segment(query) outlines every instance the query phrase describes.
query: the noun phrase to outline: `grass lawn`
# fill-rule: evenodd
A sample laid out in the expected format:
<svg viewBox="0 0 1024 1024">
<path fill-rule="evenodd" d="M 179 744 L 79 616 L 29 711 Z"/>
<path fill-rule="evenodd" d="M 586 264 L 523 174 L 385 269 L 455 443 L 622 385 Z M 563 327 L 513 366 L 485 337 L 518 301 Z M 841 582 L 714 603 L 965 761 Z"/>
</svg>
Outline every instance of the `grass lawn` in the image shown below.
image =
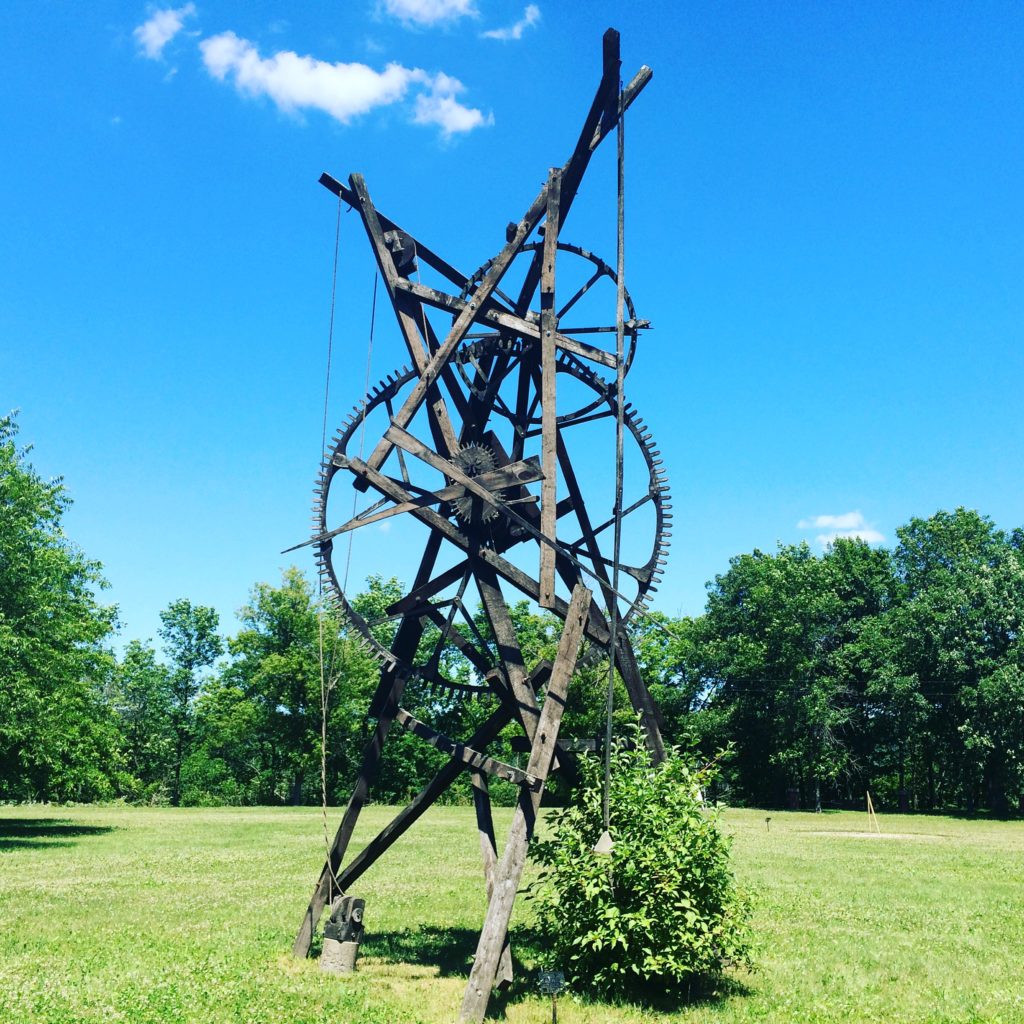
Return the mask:
<svg viewBox="0 0 1024 1024">
<path fill-rule="evenodd" d="M 321 976 L 316 961 L 295 962 L 288 953 L 324 852 L 319 810 L 310 809 L 1 808 L 0 818 L 0 1022 L 194 1022 L 200 1024 L 449 1022 L 454 1020 L 485 907 L 472 810 L 436 807 L 359 883 L 356 894 L 367 898 L 367 932 L 357 975 L 343 979 Z M 651 1021 L 722 1022 L 1024 1022 L 1024 823 L 883 815 L 879 821 L 890 838 L 867 838 L 865 815 L 772 813 L 768 832 L 763 811 L 729 810 L 737 875 L 757 892 L 758 969 L 718 996 L 672 1010 L 559 1002 L 561 1024 Z M 492 1000 L 492 1011 L 513 1024 L 547 1024 L 551 1005 L 536 994 L 525 949 L 519 985 L 505 1001 Z M 356 845 L 386 823 L 389 808 L 369 808 L 363 815 Z M 508 827 L 511 812 L 497 812 L 499 835 Z"/>
</svg>

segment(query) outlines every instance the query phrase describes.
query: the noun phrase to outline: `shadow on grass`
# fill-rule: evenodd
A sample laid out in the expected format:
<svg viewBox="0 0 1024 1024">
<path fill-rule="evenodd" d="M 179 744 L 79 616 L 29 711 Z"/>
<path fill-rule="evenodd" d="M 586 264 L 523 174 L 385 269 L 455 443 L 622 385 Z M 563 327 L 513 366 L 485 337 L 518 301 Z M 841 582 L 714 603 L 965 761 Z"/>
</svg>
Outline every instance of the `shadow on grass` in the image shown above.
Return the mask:
<svg viewBox="0 0 1024 1024">
<path fill-rule="evenodd" d="M 367 934 L 361 946 L 361 954 L 391 962 L 438 968 L 440 976 L 468 978 L 479 935 L 472 929 L 426 926 L 415 929 Z M 733 977 L 699 978 L 673 991 L 636 993 L 616 999 L 602 999 L 580 996 L 585 1005 L 620 1005 L 657 1013 L 675 1013 L 685 1008 L 711 1005 L 732 997 L 751 995 L 753 990 Z M 493 993 L 488 1006 L 488 1016 L 504 1017 L 507 1007 L 539 994 L 537 970 L 524 964 L 517 954 L 521 952 L 530 964 L 536 963 L 539 952 L 535 937 L 527 930 L 512 933 L 514 981 L 508 989 Z M 572 997 L 567 992 L 562 999 Z"/>
<path fill-rule="evenodd" d="M 750 996 L 754 991 L 737 979 L 730 977 L 716 978 L 698 978 L 685 985 L 666 991 L 649 990 L 632 992 L 619 996 L 602 997 L 585 993 L 575 994 L 566 990 L 561 999 L 578 999 L 583 1006 L 602 1007 L 613 1006 L 637 1010 L 644 1014 L 676 1014 L 684 1010 L 712 1006 L 732 997 Z M 540 993 L 536 971 L 524 972 L 517 961 L 515 981 L 507 990 L 493 993 L 488 1008 L 488 1015 L 504 1017 L 508 1006 L 517 1004 L 529 996 L 537 997 Z"/>
<path fill-rule="evenodd" d="M 360 948 L 361 955 L 376 957 L 391 962 L 437 967 L 441 976 L 461 975 L 467 978 L 480 933 L 464 928 L 449 928 L 425 926 L 416 929 L 385 932 L 367 932 Z"/>
<path fill-rule="evenodd" d="M 35 848 L 73 845 L 74 840 L 89 836 L 105 834 L 115 830 L 113 826 L 99 825 L 89 825 L 74 823 L 67 819 L 45 818 L 8 818 L 0 817 L 0 850 L 22 848 Z"/>
</svg>

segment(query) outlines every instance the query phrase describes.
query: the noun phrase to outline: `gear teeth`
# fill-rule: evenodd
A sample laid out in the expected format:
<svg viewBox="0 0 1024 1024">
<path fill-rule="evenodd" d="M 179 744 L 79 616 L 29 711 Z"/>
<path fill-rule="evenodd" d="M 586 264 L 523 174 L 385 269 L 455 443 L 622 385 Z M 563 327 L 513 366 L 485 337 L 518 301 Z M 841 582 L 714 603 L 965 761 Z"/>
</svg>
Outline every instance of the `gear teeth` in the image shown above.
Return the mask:
<svg viewBox="0 0 1024 1024">
<path fill-rule="evenodd" d="M 313 509 L 314 536 L 326 528 L 326 510 L 329 488 L 338 470 L 333 461 L 336 454 L 344 454 L 356 431 L 376 404 L 393 396 L 412 379 L 413 373 L 407 365 L 390 374 L 361 399 L 345 417 L 332 438 L 332 446 L 325 451 L 315 479 Z M 314 545 L 314 562 L 324 595 L 330 606 L 338 611 L 361 646 L 386 667 L 397 667 L 398 661 L 374 639 L 364 621 L 354 611 L 341 591 L 331 565 L 332 540 Z"/>
</svg>

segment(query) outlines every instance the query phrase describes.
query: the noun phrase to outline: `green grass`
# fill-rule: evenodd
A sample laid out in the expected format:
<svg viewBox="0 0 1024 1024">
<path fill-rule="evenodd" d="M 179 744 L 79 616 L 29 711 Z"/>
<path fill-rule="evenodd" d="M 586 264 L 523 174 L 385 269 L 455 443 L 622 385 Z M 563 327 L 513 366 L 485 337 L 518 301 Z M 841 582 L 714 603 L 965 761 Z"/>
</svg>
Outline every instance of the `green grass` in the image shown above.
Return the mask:
<svg viewBox="0 0 1024 1024">
<path fill-rule="evenodd" d="M 437 807 L 360 882 L 355 893 L 367 899 L 367 934 L 357 975 L 347 978 L 322 977 L 315 961 L 293 962 L 290 946 L 324 852 L 319 811 L 307 809 L 0 808 L 0 1023 L 193 1022 L 200 1024 L 447 1022 L 454 1020 L 485 905 L 471 810 Z M 880 839 L 848 834 L 866 828 L 865 815 L 772 813 L 769 833 L 764 812 L 733 810 L 727 813 L 739 879 L 757 892 L 758 971 L 697 1003 L 666 1009 L 559 1002 L 561 1024 L 651 1021 L 722 1022 L 1024 1022 L 1024 824 L 931 817 L 882 816 L 882 831 L 904 835 Z M 534 993 L 527 948 L 522 946 L 521 983 L 508 999 L 491 1005 L 512 1024 L 549 1022 L 551 1005 Z M 387 807 L 366 810 L 356 840 L 364 841 L 389 818 Z M 508 828 L 510 813 L 497 812 L 498 834 Z"/>
</svg>

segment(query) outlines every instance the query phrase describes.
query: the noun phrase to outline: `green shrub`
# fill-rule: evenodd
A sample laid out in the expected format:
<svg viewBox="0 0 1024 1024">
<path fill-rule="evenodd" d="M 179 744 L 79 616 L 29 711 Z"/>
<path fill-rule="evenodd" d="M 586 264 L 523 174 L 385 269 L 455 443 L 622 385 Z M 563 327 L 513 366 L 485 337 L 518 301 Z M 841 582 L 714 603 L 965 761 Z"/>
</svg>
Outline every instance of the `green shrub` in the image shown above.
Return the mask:
<svg viewBox="0 0 1024 1024">
<path fill-rule="evenodd" d="M 720 974 L 729 967 L 750 967 L 750 896 L 737 887 L 729 863 L 731 840 L 720 830 L 718 808 L 704 805 L 703 794 L 715 775 L 712 766 L 701 767 L 675 749 L 661 765 L 653 765 L 638 726 L 631 743 L 619 743 L 613 748 L 610 794 L 610 829 L 615 845 L 610 857 L 592 852 L 602 832 L 602 764 L 596 759 L 580 759 L 584 779 L 576 804 L 550 816 L 550 835 L 531 844 L 531 855 L 541 866 L 540 878 L 528 888 L 547 965 L 562 970 L 573 988 L 606 996 L 652 995 L 652 985 L 668 993 Z"/>
</svg>

